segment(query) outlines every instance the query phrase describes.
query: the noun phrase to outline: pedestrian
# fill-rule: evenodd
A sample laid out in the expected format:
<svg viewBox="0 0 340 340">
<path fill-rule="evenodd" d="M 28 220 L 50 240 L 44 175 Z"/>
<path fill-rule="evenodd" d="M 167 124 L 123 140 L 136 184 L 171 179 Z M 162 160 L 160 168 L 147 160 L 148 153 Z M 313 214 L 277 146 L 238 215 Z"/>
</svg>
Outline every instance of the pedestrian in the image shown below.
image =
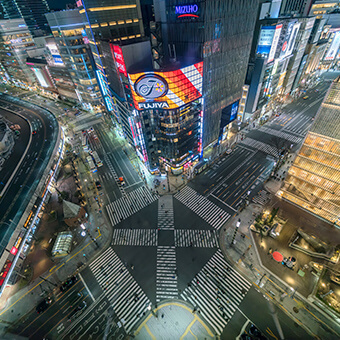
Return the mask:
<svg viewBox="0 0 340 340">
<path fill-rule="evenodd" d="M 164 314 L 162 314 L 161 317 L 164 318 Z"/>
</svg>

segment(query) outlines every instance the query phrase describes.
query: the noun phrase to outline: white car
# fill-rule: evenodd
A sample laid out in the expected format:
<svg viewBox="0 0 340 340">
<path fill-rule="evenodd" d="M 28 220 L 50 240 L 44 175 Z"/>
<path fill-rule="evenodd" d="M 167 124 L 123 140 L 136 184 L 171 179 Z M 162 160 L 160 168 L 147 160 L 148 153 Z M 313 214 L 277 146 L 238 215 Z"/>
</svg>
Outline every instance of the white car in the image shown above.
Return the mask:
<svg viewBox="0 0 340 340">
<path fill-rule="evenodd" d="M 226 152 L 227 155 L 231 154 L 233 150 L 232 149 L 228 149 Z"/>
</svg>

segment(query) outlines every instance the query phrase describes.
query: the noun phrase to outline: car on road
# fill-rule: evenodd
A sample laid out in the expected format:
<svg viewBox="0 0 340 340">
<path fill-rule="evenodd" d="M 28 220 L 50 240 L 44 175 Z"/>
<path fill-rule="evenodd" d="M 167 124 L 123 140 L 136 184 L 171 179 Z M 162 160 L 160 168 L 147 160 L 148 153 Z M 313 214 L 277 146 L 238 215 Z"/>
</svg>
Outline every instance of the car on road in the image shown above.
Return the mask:
<svg viewBox="0 0 340 340">
<path fill-rule="evenodd" d="M 101 185 L 100 181 L 97 181 L 95 182 L 97 189 L 101 189 Z"/>
<path fill-rule="evenodd" d="M 83 301 L 69 314 L 68 319 L 69 322 L 78 317 L 81 313 L 81 311 L 87 307 L 87 305 L 85 301 Z"/>
<path fill-rule="evenodd" d="M 119 177 L 119 184 L 122 186 L 126 185 L 125 184 L 124 178 L 123 177 Z"/>
<path fill-rule="evenodd" d="M 232 149 L 228 149 L 226 152 L 227 155 L 231 154 L 233 150 Z"/>
<path fill-rule="evenodd" d="M 303 99 L 305 100 L 309 98 L 309 96 L 304 96 Z"/>
<path fill-rule="evenodd" d="M 77 281 L 78 280 L 77 276 L 73 276 L 69 278 L 61 285 L 60 289 L 62 293 L 66 291 L 74 285 Z"/>
<path fill-rule="evenodd" d="M 32 131 L 32 135 L 35 135 L 37 132 L 38 131 L 34 130 Z"/>
<path fill-rule="evenodd" d="M 46 298 L 42 301 L 40 302 L 36 308 L 36 310 L 38 314 L 42 313 L 49 307 L 52 302 L 52 301 L 51 297 L 48 297 Z"/>
</svg>

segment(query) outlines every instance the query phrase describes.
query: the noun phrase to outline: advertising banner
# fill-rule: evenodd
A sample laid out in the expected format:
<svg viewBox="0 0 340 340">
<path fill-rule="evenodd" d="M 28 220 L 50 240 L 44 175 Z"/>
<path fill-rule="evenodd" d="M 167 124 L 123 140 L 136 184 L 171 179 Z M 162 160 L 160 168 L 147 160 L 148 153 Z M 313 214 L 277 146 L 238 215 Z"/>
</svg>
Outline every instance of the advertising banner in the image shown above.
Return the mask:
<svg viewBox="0 0 340 340">
<path fill-rule="evenodd" d="M 336 32 L 334 35 L 333 39 L 329 48 L 325 56 L 324 60 L 334 60 L 335 57 L 340 45 L 340 32 Z"/>
<path fill-rule="evenodd" d="M 268 58 L 268 63 L 274 60 L 274 58 L 276 51 L 278 43 L 282 28 L 282 24 L 276 26 L 271 47 Z"/>
<path fill-rule="evenodd" d="M 128 74 L 135 107 L 137 110 L 154 109 L 176 109 L 197 99 L 202 96 L 202 87 L 203 61 L 177 70 L 166 72 L 146 72 L 134 74 Z"/>
<path fill-rule="evenodd" d="M 257 49 L 257 53 L 260 54 L 264 54 L 268 55 L 270 52 L 271 47 L 275 31 L 275 26 L 262 26 L 258 44 Z"/>
<path fill-rule="evenodd" d="M 112 54 L 115 61 L 117 67 L 120 73 L 123 73 L 127 78 L 127 73 L 124 59 L 122 50 L 120 46 L 110 44 Z"/>
<path fill-rule="evenodd" d="M 297 22 L 297 23 L 294 24 L 293 28 L 288 41 L 286 53 L 285 55 L 290 55 L 293 51 L 293 50 L 295 43 L 298 32 L 301 24 Z"/>
</svg>

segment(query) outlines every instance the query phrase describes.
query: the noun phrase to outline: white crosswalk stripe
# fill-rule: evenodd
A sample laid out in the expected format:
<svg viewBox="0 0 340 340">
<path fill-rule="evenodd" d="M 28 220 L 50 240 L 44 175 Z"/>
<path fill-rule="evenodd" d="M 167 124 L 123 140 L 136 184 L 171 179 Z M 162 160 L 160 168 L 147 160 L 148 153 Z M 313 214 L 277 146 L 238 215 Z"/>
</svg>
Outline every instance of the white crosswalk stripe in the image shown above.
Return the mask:
<svg viewBox="0 0 340 340">
<path fill-rule="evenodd" d="M 157 246 L 158 238 L 157 230 L 153 229 L 114 229 L 113 236 L 112 245 L 136 246 Z"/>
<path fill-rule="evenodd" d="M 236 311 L 239 305 L 242 301 L 245 295 L 252 285 L 236 271 L 230 267 L 224 258 L 221 251 L 219 249 L 209 261 L 191 282 L 189 286 L 183 292 L 181 296 L 184 300 L 190 302 L 210 324 L 219 336 L 228 322 Z"/>
<path fill-rule="evenodd" d="M 164 195 L 166 196 L 161 196 L 158 201 L 158 228 L 161 229 L 174 229 L 174 218 L 173 203 L 173 199 L 172 195 Z"/>
<path fill-rule="evenodd" d="M 110 220 L 112 226 L 114 226 L 123 220 L 129 217 L 150 204 L 154 201 L 158 199 L 158 195 L 153 194 L 144 186 L 137 189 L 126 194 L 122 197 L 106 206 L 107 213 Z"/>
<path fill-rule="evenodd" d="M 226 211 L 219 207 L 215 204 L 205 197 L 201 195 L 193 189 L 187 186 L 185 186 L 182 190 L 176 193 L 174 197 L 194 212 L 213 227 L 213 228 L 218 229 L 224 225 L 231 216 Z"/>
<path fill-rule="evenodd" d="M 276 158 L 277 156 L 278 158 L 278 153 L 277 149 L 267 144 L 251 138 L 247 137 L 242 141 L 238 144 L 242 145 L 246 145 L 252 147 L 270 155 L 271 155 Z"/>
<path fill-rule="evenodd" d="M 157 246 L 157 261 L 156 284 L 156 301 L 158 302 L 164 299 L 178 298 L 177 278 L 176 257 L 176 251 L 174 246 Z"/>
<path fill-rule="evenodd" d="M 287 140 L 293 143 L 299 144 L 302 140 L 302 138 L 294 136 L 294 135 L 280 131 L 266 127 L 261 127 L 260 132 L 264 132 L 264 133 L 279 137 Z"/>
<path fill-rule="evenodd" d="M 261 190 L 257 195 L 253 197 L 252 201 L 255 203 L 262 205 L 264 205 L 268 202 L 270 198 L 267 191 L 263 190 Z"/>
<path fill-rule="evenodd" d="M 218 236 L 216 230 L 198 230 L 180 229 L 176 229 L 174 233 L 175 239 L 175 247 L 194 247 L 209 248 L 213 248 L 218 247 Z"/>
<path fill-rule="evenodd" d="M 109 247 L 104 253 L 91 263 L 89 267 L 111 304 L 119 319 L 125 321 L 124 326 L 128 334 L 138 320 L 139 322 L 141 314 L 147 311 L 147 307 L 150 305 L 150 301 L 146 295 L 123 264 L 111 247 Z"/>
</svg>

